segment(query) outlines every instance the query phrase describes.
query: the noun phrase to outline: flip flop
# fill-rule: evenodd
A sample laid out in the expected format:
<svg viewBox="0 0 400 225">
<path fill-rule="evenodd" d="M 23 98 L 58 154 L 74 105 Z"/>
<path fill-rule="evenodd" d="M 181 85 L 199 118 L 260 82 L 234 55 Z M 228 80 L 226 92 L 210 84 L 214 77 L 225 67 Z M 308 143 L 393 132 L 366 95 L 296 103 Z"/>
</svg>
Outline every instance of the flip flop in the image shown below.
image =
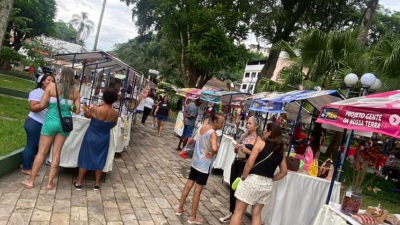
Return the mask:
<svg viewBox="0 0 400 225">
<path fill-rule="evenodd" d="M 27 180 L 25 180 L 20 183 L 23 185 L 24 185 L 24 187 L 28 189 L 31 189 L 35 186 L 31 185 L 33 186 L 29 186 L 25 183 L 27 183 Z"/>
<path fill-rule="evenodd" d="M 184 208 L 182 212 L 179 212 L 175 211 L 175 215 L 179 216 L 188 211 L 187 210 L 187 209 Z"/>
</svg>

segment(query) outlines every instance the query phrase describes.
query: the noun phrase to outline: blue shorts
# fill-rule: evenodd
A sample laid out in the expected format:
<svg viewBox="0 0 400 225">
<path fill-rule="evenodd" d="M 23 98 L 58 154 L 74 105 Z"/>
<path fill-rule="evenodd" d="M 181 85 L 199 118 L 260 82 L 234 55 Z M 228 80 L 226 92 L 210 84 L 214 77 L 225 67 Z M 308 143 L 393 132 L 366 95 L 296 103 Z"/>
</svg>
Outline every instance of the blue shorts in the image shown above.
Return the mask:
<svg viewBox="0 0 400 225">
<path fill-rule="evenodd" d="M 163 122 L 167 121 L 168 117 L 169 116 L 157 115 L 158 122 L 159 121 L 163 121 Z"/>
<path fill-rule="evenodd" d="M 188 138 L 192 137 L 193 132 L 194 128 L 194 126 L 188 125 L 185 124 L 184 127 L 183 136 L 186 137 L 190 137 Z"/>
</svg>

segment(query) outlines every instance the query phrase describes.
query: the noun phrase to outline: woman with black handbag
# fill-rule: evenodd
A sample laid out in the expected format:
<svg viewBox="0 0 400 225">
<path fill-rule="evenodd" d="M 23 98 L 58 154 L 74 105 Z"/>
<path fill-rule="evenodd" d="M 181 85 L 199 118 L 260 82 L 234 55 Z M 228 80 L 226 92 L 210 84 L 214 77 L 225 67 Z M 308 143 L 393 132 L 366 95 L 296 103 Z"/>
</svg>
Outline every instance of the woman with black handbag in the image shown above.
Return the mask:
<svg viewBox="0 0 400 225">
<path fill-rule="evenodd" d="M 52 144 L 53 144 L 52 159 L 47 187 L 48 190 L 52 189 L 55 185 L 53 181 L 59 165 L 61 150 L 66 139 L 73 128 L 72 123 L 71 110 L 77 114 L 80 114 L 80 95 L 79 90 L 74 87 L 75 83 L 74 72 L 71 68 L 64 68 L 61 74 L 60 82 L 56 84 L 52 83 L 46 89 L 40 103 L 40 108 L 44 109 L 48 107 L 48 113 L 47 113 L 42 127 L 39 145 L 39 149 L 32 168 L 31 174 L 29 179 L 22 182 L 23 185 L 27 188 L 33 188 L 35 179 Z"/>
<path fill-rule="evenodd" d="M 253 116 L 249 118 L 246 126 L 247 130 L 240 138 L 239 141 L 240 144 L 236 144 L 234 150 L 237 155 L 231 167 L 230 184 L 234 182 L 236 178 L 241 176 L 243 172 L 246 162 L 248 159 L 254 146 L 257 141 L 262 141 L 261 137 L 259 137 L 258 132 L 260 123 L 260 119 Z M 230 213 L 226 216 L 222 218 L 218 218 L 220 222 L 225 223 L 229 222 L 234 212 L 236 203 L 235 191 L 234 191 L 231 186 L 230 191 Z"/>
<path fill-rule="evenodd" d="M 234 215 L 232 217 L 230 225 L 238 225 L 242 224 L 242 218 L 249 204 L 252 205 L 252 224 L 262 224 L 261 217 L 261 212 L 265 204 L 269 204 L 270 197 L 273 187 L 274 182 L 281 179 L 287 175 L 287 169 L 286 160 L 283 151 L 283 144 L 281 128 L 276 124 L 268 123 L 263 135 L 265 142 L 260 141 L 255 144 L 249 158 L 246 163 L 245 168 L 236 189 L 235 197 L 237 197 Z M 279 166 L 279 172 L 275 174 L 275 170 Z"/>
</svg>

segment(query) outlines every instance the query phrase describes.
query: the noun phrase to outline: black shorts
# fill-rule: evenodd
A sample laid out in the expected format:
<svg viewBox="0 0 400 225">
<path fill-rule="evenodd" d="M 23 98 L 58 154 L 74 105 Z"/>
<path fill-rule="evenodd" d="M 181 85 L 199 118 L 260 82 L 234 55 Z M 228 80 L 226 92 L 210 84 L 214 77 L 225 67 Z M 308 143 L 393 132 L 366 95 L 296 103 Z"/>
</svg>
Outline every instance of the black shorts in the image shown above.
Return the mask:
<svg viewBox="0 0 400 225">
<path fill-rule="evenodd" d="M 196 183 L 203 186 L 206 185 L 209 175 L 209 174 L 204 173 L 200 172 L 194 168 L 192 166 L 191 168 L 188 180 L 189 179 L 190 180 L 196 181 L 194 182 Z"/>
</svg>

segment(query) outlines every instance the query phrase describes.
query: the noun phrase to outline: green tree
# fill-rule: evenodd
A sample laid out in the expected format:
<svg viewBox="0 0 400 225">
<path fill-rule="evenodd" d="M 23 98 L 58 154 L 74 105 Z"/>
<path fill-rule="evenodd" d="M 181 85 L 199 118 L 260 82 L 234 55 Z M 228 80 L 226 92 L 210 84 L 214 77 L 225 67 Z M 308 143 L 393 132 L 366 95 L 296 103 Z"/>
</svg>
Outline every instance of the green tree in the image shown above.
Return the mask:
<svg viewBox="0 0 400 225">
<path fill-rule="evenodd" d="M 71 21 L 70 19 L 70 23 L 77 31 L 77 39 L 80 40 L 85 40 L 90 34 L 93 30 L 94 29 L 94 25 L 93 21 L 90 20 L 88 16 L 88 13 L 82 11 L 80 15 L 76 14 L 73 15 Z"/>
<path fill-rule="evenodd" d="M 56 5 L 55 0 L 15 0 L 12 13 L 9 21 L 5 38 L 3 42 L 3 46 L 7 47 L 6 54 L 2 51 L 0 56 L 2 68 L 5 69 L 10 69 L 10 63 L 16 64 L 15 60 L 19 58 L 17 54 L 11 57 L 9 53 L 17 53 L 19 49 L 23 46 L 26 39 L 31 39 L 42 35 L 51 36 L 54 32 L 54 20 L 56 9 Z M 9 42 L 11 35 L 13 38 L 13 43 Z"/>
<path fill-rule="evenodd" d="M 77 39 L 78 33 L 71 25 L 64 22 L 60 20 L 61 21 L 56 22 L 55 25 L 55 31 L 53 35 L 54 38 L 62 40 L 73 43 L 79 43 L 79 39 Z"/>
<path fill-rule="evenodd" d="M 277 0 L 267 1 L 259 0 L 255 0 L 254 5 L 255 11 L 251 28 L 257 36 L 261 37 L 273 45 L 278 43 L 282 40 L 293 44 L 301 30 L 315 28 L 323 31 L 328 32 L 334 29 L 351 25 L 355 14 L 359 12 L 364 0 L 304 0 L 300 1 L 294 0 L 287 0 L 283 1 Z M 278 48 L 273 48 L 270 52 L 267 62 L 261 72 L 261 76 L 270 79 L 273 75 L 280 52 Z"/>
<path fill-rule="evenodd" d="M 178 86 L 182 86 L 182 82 L 179 78 L 179 73 L 178 66 L 174 57 L 174 49 L 170 47 L 170 45 L 168 41 L 160 36 L 150 34 L 148 35 L 134 38 L 125 43 L 117 44 L 111 53 L 138 70 L 143 72 L 146 77 L 151 76 L 155 76 L 148 73 L 151 68 L 159 71 L 163 81 L 167 81 Z"/>
<path fill-rule="evenodd" d="M 240 44 L 246 39 L 248 31 L 248 26 L 251 16 L 250 12 L 251 2 L 244 0 L 226 0 L 206 1 L 192 0 L 188 1 L 170 0 L 161 1 L 139 0 L 122 0 L 128 5 L 133 5 L 133 15 L 136 20 L 136 24 L 139 29 L 139 33 L 143 35 L 155 31 L 162 33 L 168 40 L 177 54 L 173 56 L 178 60 L 181 79 L 185 87 L 201 87 L 210 79 L 221 71 L 226 70 L 239 64 L 243 65 L 246 60 L 243 56 L 246 52 L 245 46 Z"/>
<path fill-rule="evenodd" d="M 0 1 L 0 50 L 1 52 L 3 41 L 3 40 L 7 31 L 8 22 L 13 8 L 14 0 L 4 0 Z"/>
<path fill-rule="evenodd" d="M 26 39 L 36 37 L 41 35 L 50 36 L 54 31 L 54 20 L 56 9 L 56 5 L 55 0 L 15 0 L 13 11 L 7 28 L 7 34 L 4 42 L 2 43 L 6 46 L 13 48 L 17 51 L 23 46 L 23 41 Z M 11 36 L 12 35 L 14 40 L 12 44 L 8 41 Z"/>
</svg>

